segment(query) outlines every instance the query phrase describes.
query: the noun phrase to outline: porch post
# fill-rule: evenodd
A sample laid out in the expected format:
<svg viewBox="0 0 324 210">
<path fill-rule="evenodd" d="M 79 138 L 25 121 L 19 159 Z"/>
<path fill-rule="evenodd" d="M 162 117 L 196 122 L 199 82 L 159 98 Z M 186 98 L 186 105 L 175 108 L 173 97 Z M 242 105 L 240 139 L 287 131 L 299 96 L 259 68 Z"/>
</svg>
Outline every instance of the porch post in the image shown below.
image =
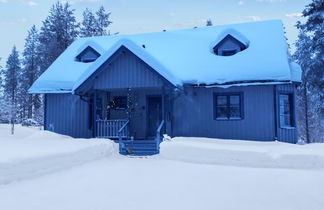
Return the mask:
<svg viewBox="0 0 324 210">
<path fill-rule="evenodd" d="M 93 129 L 94 129 L 93 131 L 94 137 L 97 137 L 97 121 L 96 123 L 97 118 L 96 114 L 97 110 L 97 106 L 96 108 L 97 104 L 96 106 L 97 100 L 96 101 L 97 97 L 97 92 L 95 89 L 93 97 Z"/>
<path fill-rule="evenodd" d="M 165 133 L 167 125 L 166 114 L 166 106 L 165 102 L 166 104 L 165 95 L 165 87 L 163 84 L 162 89 L 162 119 L 163 119 L 165 123 L 164 125 L 164 129 L 162 129 L 162 132 Z"/>
</svg>

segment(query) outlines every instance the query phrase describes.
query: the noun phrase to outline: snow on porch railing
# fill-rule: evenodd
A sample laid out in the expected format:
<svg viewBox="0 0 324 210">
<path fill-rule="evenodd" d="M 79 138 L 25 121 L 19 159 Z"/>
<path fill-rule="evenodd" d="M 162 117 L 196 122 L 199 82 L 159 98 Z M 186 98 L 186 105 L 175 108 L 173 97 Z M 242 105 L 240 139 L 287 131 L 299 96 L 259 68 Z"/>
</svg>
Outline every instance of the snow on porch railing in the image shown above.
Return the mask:
<svg viewBox="0 0 324 210">
<path fill-rule="evenodd" d="M 120 119 L 122 120 L 96 120 L 97 125 L 96 130 L 96 137 L 99 138 L 112 138 L 116 139 L 116 138 L 120 139 L 124 139 L 129 138 L 129 120 L 125 119 Z"/>
</svg>

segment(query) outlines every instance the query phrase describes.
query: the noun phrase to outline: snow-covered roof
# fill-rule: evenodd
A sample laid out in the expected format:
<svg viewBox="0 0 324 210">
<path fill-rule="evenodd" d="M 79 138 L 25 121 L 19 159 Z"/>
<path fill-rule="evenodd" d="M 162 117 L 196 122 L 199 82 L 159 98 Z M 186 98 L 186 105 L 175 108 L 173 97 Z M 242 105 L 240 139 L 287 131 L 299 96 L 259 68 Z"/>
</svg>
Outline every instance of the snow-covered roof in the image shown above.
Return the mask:
<svg viewBox="0 0 324 210">
<path fill-rule="evenodd" d="M 47 93 L 72 92 L 77 88 L 91 75 L 112 55 L 122 46 L 126 47 L 149 65 L 174 85 L 180 86 L 185 83 L 196 84 L 204 84 L 208 85 L 232 83 L 246 81 L 285 81 L 289 82 L 300 81 L 300 67 L 296 64 L 290 64 L 288 60 L 287 51 L 287 45 L 284 36 L 283 25 L 280 20 L 272 20 L 256 22 L 189 29 L 141 34 L 104 36 L 100 37 L 81 38 L 72 43 L 58 58 L 36 81 L 29 90 L 30 93 Z M 232 56 L 218 56 L 214 54 L 213 48 L 226 34 L 230 34 L 239 40 L 248 45 L 247 49 Z M 76 62 L 75 57 L 88 46 L 90 46 L 102 55 L 96 61 L 89 63 Z"/>
</svg>

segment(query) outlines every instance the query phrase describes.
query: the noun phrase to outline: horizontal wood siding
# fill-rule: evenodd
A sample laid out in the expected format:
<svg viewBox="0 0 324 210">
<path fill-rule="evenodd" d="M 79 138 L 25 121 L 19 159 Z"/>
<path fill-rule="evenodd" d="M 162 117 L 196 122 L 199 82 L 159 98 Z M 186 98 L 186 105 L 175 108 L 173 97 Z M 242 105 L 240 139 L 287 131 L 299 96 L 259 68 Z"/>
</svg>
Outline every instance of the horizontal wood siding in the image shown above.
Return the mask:
<svg viewBox="0 0 324 210">
<path fill-rule="evenodd" d="M 274 140 L 275 136 L 273 91 L 273 86 L 249 86 L 247 87 L 233 87 L 224 89 L 218 88 L 194 88 L 190 87 L 185 89 L 184 93 L 174 100 L 173 111 L 173 136 L 183 136 L 206 137 L 232 139 L 258 140 L 265 141 L 269 141 Z M 214 93 L 223 93 L 226 92 L 243 92 L 244 119 L 240 120 L 214 120 L 214 104 L 213 97 Z"/>
<path fill-rule="evenodd" d="M 87 103 L 79 99 L 79 97 L 71 94 L 46 94 L 46 110 L 45 117 L 46 115 L 45 129 L 61 134 L 68 135 L 77 138 L 89 138 L 93 135 L 90 129 L 89 131 L 89 118 L 89 107 Z"/>
<path fill-rule="evenodd" d="M 297 127 L 296 118 L 297 120 L 296 113 L 296 108 L 293 110 L 294 114 L 294 123 L 295 127 L 293 128 L 281 128 L 280 125 L 279 118 L 279 114 L 277 114 L 277 120 L 278 136 L 278 140 L 283 142 L 296 143 L 297 141 Z M 279 95 L 280 93 L 284 93 L 293 94 L 293 103 L 295 108 L 296 102 L 296 86 L 292 84 L 293 85 L 278 85 L 276 89 L 277 89 L 277 112 L 279 112 Z"/>
<path fill-rule="evenodd" d="M 159 87 L 163 86 L 163 80 L 161 76 L 160 76 L 148 65 L 131 52 L 125 49 L 124 53 L 120 53 L 120 55 L 113 62 L 108 65 L 106 65 L 104 71 L 100 74 L 97 77 L 93 82 L 95 89 L 108 89 L 125 88 L 148 87 Z"/>
</svg>

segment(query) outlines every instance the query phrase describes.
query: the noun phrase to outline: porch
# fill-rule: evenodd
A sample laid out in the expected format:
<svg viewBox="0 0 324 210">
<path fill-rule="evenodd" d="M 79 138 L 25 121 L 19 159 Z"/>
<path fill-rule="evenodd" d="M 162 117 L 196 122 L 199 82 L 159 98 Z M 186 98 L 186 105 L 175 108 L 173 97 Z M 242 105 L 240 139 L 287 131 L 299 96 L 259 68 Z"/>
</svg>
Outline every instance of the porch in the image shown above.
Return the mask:
<svg viewBox="0 0 324 210">
<path fill-rule="evenodd" d="M 162 140 L 162 134 L 170 132 L 171 125 L 170 112 L 170 103 L 169 96 L 164 88 L 129 88 L 125 89 L 95 90 L 92 95 L 90 102 L 93 115 L 93 136 L 97 138 L 108 138 L 114 140 L 119 143 L 119 149 L 121 154 L 128 155 L 151 155 L 159 153 L 159 145 Z"/>
</svg>

